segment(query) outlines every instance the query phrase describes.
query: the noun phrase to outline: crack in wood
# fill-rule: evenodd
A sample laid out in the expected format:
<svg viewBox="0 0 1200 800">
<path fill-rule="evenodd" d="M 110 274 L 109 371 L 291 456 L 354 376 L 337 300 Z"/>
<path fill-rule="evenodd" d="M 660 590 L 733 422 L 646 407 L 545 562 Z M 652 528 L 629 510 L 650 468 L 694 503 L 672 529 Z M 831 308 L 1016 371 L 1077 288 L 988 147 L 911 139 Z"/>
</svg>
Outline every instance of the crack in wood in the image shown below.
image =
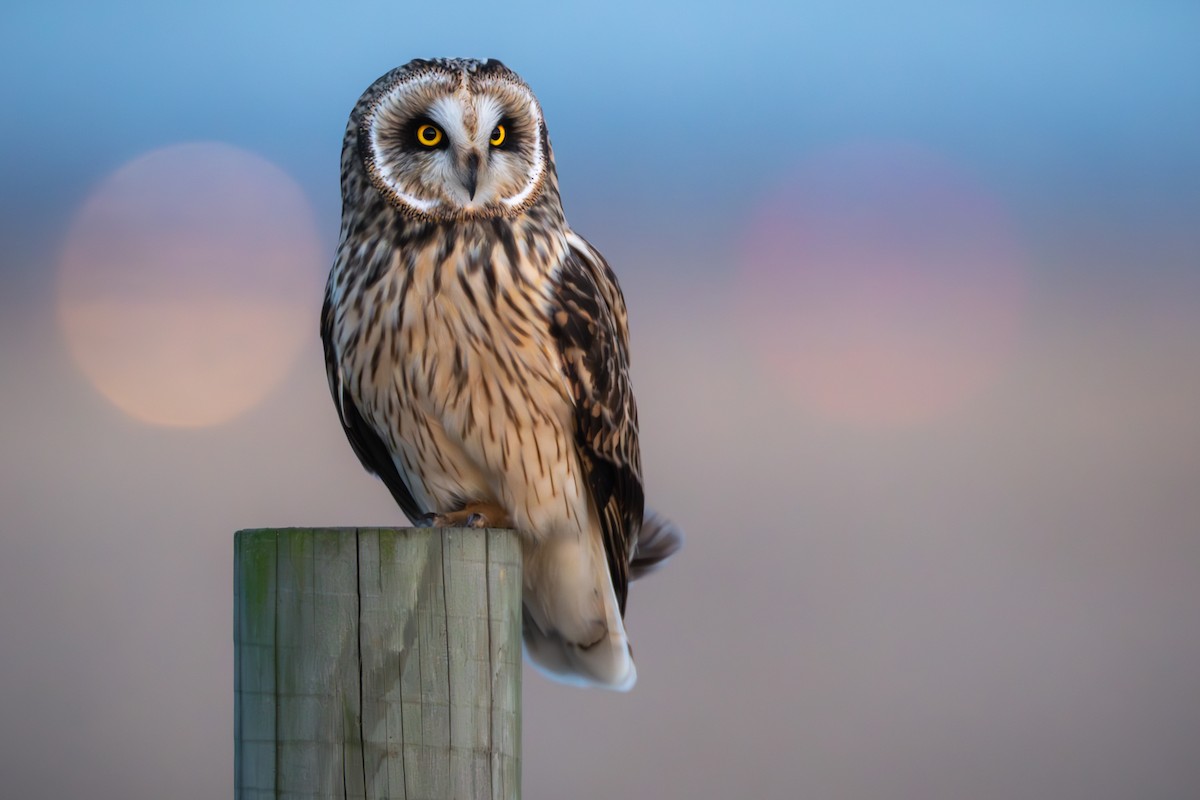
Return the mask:
<svg viewBox="0 0 1200 800">
<path fill-rule="evenodd" d="M 235 796 L 240 799 L 305 798 L 479 797 L 507 800 L 519 797 L 521 576 L 519 543 L 512 531 L 348 528 L 240 531 L 235 548 Z"/>
</svg>

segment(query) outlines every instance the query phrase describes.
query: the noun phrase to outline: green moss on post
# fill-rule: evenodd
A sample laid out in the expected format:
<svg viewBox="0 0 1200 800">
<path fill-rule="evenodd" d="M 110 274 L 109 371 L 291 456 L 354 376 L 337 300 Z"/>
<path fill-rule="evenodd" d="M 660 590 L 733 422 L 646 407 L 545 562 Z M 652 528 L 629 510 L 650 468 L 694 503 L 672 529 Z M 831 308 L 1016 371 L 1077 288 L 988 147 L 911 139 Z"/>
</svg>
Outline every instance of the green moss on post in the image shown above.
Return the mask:
<svg viewBox="0 0 1200 800">
<path fill-rule="evenodd" d="M 520 545 L 510 530 L 344 529 L 239 530 L 235 538 L 235 796 L 241 800 L 265 798 L 520 798 L 521 579 Z"/>
</svg>

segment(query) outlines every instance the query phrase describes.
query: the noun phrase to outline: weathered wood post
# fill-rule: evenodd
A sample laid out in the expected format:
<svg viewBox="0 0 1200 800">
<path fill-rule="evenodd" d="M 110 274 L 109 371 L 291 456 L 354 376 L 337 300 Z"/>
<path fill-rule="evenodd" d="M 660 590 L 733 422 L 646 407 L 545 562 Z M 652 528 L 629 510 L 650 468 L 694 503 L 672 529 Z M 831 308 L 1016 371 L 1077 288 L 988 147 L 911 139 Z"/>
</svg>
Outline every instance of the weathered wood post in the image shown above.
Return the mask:
<svg viewBox="0 0 1200 800">
<path fill-rule="evenodd" d="M 511 530 L 341 528 L 240 530 L 235 539 L 235 797 L 244 800 L 264 798 L 401 798 L 514 800 L 520 791 L 521 566 L 519 541 Z"/>
</svg>

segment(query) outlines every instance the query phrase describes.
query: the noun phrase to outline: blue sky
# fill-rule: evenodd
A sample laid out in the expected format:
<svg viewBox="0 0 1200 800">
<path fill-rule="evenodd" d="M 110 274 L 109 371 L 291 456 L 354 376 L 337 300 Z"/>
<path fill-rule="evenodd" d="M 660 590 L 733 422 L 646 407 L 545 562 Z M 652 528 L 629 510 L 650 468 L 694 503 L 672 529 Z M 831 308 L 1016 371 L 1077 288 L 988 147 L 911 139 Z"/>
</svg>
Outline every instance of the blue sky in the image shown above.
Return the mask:
<svg viewBox="0 0 1200 800">
<path fill-rule="evenodd" d="M 1200 171 L 1193 143 L 1200 132 L 1200 56 L 1193 47 L 1200 11 L 1188 4 L 970 3 L 650 4 L 611 3 L 581 11 L 559 4 L 257 4 L 19 4 L 6 10 L 3 68 L 10 76 L 4 99 L 15 125 L 4 126 L 5 207 L 18 208 L 44 194 L 62 198 L 140 152 L 183 139 L 219 139 L 268 155 L 298 177 L 319 202 L 327 202 L 337 165 L 329 153 L 353 98 L 373 77 L 414 56 L 451 53 L 501 57 L 530 81 L 545 104 L 566 176 L 631 173 L 721 204 L 730 189 L 750 190 L 821 144 L 863 136 L 917 140 L 967 161 L 1028 204 L 1044 193 L 1102 193 L 1146 181 L 1173 191 Z"/>
</svg>

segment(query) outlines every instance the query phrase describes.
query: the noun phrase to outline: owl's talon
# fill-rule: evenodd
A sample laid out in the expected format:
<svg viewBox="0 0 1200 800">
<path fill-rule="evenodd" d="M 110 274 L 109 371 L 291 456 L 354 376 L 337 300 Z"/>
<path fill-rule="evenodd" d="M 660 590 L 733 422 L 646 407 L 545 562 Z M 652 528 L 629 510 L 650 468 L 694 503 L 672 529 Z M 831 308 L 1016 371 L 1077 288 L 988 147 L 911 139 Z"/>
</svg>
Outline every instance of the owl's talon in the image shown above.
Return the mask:
<svg viewBox="0 0 1200 800">
<path fill-rule="evenodd" d="M 484 513 L 469 511 L 465 509 L 445 514 L 433 512 L 422 515 L 413 521 L 414 526 L 420 528 L 431 528 L 460 527 L 480 529 L 490 527 L 492 523 L 490 517 Z"/>
</svg>

